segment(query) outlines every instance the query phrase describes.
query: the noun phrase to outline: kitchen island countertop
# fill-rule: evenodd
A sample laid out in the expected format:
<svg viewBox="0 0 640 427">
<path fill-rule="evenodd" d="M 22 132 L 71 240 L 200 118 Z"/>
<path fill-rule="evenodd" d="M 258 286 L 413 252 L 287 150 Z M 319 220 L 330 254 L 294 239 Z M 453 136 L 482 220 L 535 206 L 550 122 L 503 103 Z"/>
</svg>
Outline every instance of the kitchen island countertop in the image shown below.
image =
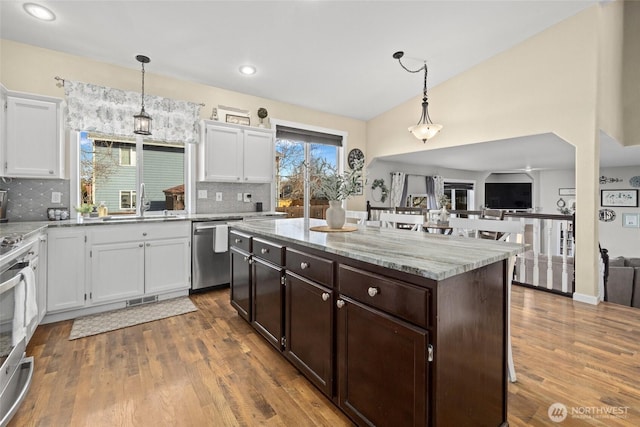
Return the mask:
<svg viewBox="0 0 640 427">
<path fill-rule="evenodd" d="M 436 280 L 441 280 L 503 260 L 524 250 L 521 244 L 469 238 L 373 227 L 362 227 L 352 232 L 323 232 L 311 231 L 309 227 L 327 225 L 324 220 L 306 220 L 299 218 L 295 219 L 267 220 L 251 222 L 238 222 L 229 225 L 234 229 L 297 244 L 380 266 Z"/>
</svg>

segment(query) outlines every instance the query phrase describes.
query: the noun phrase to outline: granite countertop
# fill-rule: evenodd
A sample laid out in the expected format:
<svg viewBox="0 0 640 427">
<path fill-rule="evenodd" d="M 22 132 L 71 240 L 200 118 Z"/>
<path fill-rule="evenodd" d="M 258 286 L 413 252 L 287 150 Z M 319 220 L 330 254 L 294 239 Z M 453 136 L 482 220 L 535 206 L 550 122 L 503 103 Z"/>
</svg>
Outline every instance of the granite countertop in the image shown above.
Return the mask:
<svg viewBox="0 0 640 427">
<path fill-rule="evenodd" d="M 51 227 L 63 227 L 94 226 L 124 224 L 147 222 L 155 223 L 160 222 L 191 221 L 224 220 L 232 220 L 255 219 L 283 216 L 285 214 L 278 212 L 240 212 L 242 213 L 194 214 L 189 214 L 177 216 L 156 216 L 148 215 L 144 218 L 133 218 L 124 220 L 112 221 L 102 221 L 102 218 L 89 219 L 81 221 L 74 219 L 59 221 L 39 221 L 9 222 L 0 224 L 0 237 L 12 234 L 18 234 L 22 235 L 25 241 Z"/>
<path fill-rule="evenodd" d="M 234 229 L 278 239 L 384 267 L 436 280 L 441 280 L 503 260 L 524 250 L 520 244 L 478 239 L 373 227 L 364 227 L 352 232 L 333 232 L 329 233 L 310 231 L 309 227 L 327 225 L 324 220 L 309 220 L 297 219 L 268 220 L 251 222 L 241 222 L 230 224 Z"/>
</svg>

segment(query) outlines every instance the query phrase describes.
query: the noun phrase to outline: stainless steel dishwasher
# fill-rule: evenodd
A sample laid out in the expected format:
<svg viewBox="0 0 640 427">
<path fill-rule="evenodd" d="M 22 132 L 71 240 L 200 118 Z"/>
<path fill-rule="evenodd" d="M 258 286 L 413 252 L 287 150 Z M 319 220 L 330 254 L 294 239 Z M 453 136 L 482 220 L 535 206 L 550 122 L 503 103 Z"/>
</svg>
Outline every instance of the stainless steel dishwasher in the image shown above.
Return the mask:
<svg viewBox="0 0 640 427">
<path fill-rule="evenodd" d="M 225 247 L 223 252 L 220 243 L 227 242 L 227 220 L 222 221 L 215 221 L 193 222 L 192 227 L 192 291 L 215 287 L 227 286 L 230 281 L 230 260 L 228 248 L 228 244 L 224 245 Z M 216 239 L 223 239 L 218 241 L 218 246 L 216 249 Z"/>
</svg>

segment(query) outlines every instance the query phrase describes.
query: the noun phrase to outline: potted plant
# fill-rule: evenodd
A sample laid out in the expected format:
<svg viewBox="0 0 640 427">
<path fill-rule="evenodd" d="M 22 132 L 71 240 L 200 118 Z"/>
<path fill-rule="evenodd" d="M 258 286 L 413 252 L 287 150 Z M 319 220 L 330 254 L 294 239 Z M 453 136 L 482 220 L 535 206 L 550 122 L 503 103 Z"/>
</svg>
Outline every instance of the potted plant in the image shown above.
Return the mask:
<svg viewBox="0 0 640 427">
<path fill-rule="evenodd" d="M 438 202 L 441 208 L 440 217 L 438 223 L 442 225 L 448 225 L 449 213 L 447 210 L 447 207 L 450 201 L 448 196 L 444 194 L 443 194 L 438 197 Z"/>
<path fill-rule="evenodd" d="M 362 171 L 365 160 L 356 160 L 352 169 L 341 174 L 336 171 L 334 167 L 323 161 L 319 164 L 318 171 L 318 178 L 314 181 L 312 186 L 316 195 L 328 199 L 330 207 L 326 210 L 326 220 L 329 228 L 336 229 L 342 228 L 346 219 L 346 215 L 345 211 L 342 207 L 342 201 L 353 195 L 357 194 L 361 190 L 362 182 Z"/>
</svg>

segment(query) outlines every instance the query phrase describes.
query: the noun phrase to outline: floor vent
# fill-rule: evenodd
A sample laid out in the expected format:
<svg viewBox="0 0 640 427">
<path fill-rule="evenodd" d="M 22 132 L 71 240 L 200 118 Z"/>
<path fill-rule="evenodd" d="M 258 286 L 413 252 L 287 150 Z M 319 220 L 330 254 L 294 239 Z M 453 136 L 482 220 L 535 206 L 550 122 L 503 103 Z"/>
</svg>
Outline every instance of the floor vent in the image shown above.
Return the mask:
<svg viewBox="0 0 640 427">
<path fill-rule="evenodd" d="M 127 301 L 126 304 L 127 307 L 135 306 L 143 304 L 145 304 L 158 301 L 158 297 L 157 295 L 155 296 L 151 296 L 139 298 L 132 299 Z"/>
</svg>

